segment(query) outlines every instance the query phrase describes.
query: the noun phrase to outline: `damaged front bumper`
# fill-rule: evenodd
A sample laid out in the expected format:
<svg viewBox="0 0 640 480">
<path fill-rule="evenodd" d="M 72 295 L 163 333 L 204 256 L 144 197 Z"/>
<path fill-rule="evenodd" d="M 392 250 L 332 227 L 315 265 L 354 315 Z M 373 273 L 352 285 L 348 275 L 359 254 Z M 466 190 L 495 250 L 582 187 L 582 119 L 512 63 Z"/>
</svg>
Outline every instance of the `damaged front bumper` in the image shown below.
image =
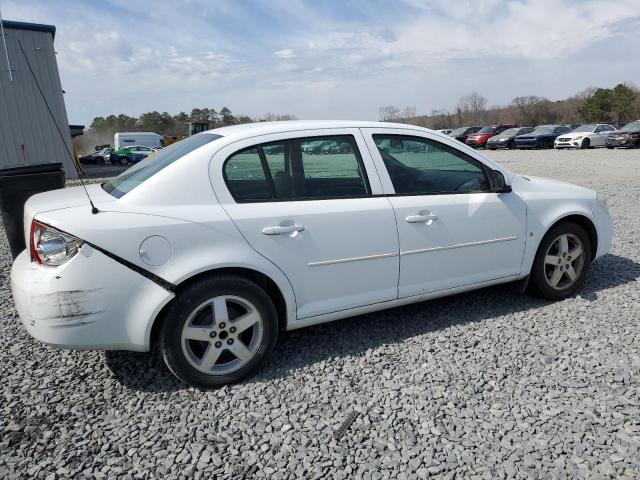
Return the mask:
<svg viewBox="0 0 640 480">
<path fill-rule="evenodd" d="M 11 286 L 16 307 L 21 320 L 29 334 L 43 342 L 66 348 L 87 349 L 115 349 L 145 351 L 149 349 L 151 326 L 161 308 L 174 297 L 173 293 L 89 245 L 85 244 L 73 258 L 63 265 L 56 267 L 43 266 L 31 261 L 27 251 L 23 251 L 14 262 L 11 273 Z"/>
</svg>

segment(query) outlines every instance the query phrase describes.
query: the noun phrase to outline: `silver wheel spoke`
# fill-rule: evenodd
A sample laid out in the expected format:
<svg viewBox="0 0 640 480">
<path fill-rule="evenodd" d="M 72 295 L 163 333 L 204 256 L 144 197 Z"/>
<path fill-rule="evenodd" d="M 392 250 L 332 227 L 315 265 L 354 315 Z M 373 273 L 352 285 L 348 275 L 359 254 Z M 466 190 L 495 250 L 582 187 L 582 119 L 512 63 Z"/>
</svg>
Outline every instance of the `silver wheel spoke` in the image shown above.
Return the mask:
<svg viewBox="0 0 640 480">
<path fill-rule="evenodd" d="M 253 354 L 239 339 L 230 347 L 231 352 L 241 361 L 245 361 L 251 358 Z"/>
<path fill-rule="evenodd" d="M 237 331 L 236 334 L 241 333 L 254 325 L 262 319 L 259 314 L 253 311 L 246 314 L 238 319 L 231 322 L 232 326 L 236 327 Z"/>
<path fill-rule="evenodd" d="M 558 240 L 559 240 L 559 254 L 561 255 L 568 254 L 569 248 L 568 238 L 567 235 L 561 235 Z"/>
<path fill-rule="evenodd" d="M 200 363 L 200 367 L 205 370 L 211 370 L 217 361 L 220 356 L 222 352 L 222 348 L 217 348 L 210 344 L 204 354 Z"/>
<path fill-rule="evenodd" d="M 582 246 L 579 245 L 569 252 L 569 256 L 570 255 L 572 260 L 574 260 L 578 258 L 583 252 Z"/>
<path fill-rule="evenodd" d="M 183 337 L 190 340 L 209 341 L 210 337 L 211 327 L 207 326 L 205 327 L 197 326 L 189 326 L 185 327 Z"/>
<path fill-rule="evenodd" d="M 563 275 L 563 273 L 558 266 L 557 268 L 555 268 L 549 280 L 549 284 L 553 287 L 557 286 L 557 285 L 560 281 Z"/>
<path fill-rule="evenodd" d="M 546 255 L 545 258 L 545 264 L 557 266 L 560 262 L 560 257 L 552 255 Z"/>
<path fill-rule="evenodd" d="M 566 269 L 566 273 L 569 278 L 571 281 L 572 283 L 577 277 L 577 275 L 573 267 L 574 266 L 568 265 Z"/>
<path fill-rule="evenodd" d="M 228 322 L 228 312 L 226 302 L 226 297 L 216 297 L 213 302 L 213 307 L 215 323 L 218 324 L 221 322 Z"/>
</svg>

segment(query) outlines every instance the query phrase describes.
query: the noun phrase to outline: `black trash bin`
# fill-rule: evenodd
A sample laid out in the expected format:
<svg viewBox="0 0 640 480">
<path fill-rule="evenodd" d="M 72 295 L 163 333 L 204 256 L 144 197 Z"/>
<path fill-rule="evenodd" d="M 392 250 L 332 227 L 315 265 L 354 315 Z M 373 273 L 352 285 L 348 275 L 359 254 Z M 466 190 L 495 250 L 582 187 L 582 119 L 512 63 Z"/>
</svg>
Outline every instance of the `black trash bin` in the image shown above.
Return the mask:
<svg viewBox="0 0 640 480">
<path fill-rule="evenodd" d="M 0 169 L 0 210 L 6 234 L 14 260 L 20 252 L 25 249 L 23 218 L 24 205 L 28 198 L 35 194 L 55 189 L 64 188 L 65 184 L 65 175 L 61 163 L 49 163 Z"/>
</svg>

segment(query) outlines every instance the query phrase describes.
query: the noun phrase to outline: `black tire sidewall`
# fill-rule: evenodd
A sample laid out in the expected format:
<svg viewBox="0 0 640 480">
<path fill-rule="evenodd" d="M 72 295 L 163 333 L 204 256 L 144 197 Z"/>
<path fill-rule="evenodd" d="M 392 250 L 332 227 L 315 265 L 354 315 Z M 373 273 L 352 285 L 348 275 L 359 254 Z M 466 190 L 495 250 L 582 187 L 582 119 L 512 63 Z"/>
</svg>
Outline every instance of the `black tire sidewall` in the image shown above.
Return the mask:
<svg viewBox="0 0 640 480">
<path fill-rule="evenodd" d="M 261 288 L 254 283 L 241 277 L 229 276 L 207 278 L 188 287 L 179 294 L 163 315 L 159 338 L 160 350 L 169 369 L 182 381 L 192 386 L 203 389 L 215 388 L 241 381 L 255 372 L 263 363 L 275 346 L 277 338 L 278 326 L 277 315 L 271 299 Z M 190 365 L 184 356 L 181 345 L 181 333 L 183 326 L 189 315 L 195 308 L 211 298 L 220 295 L 233 295 L 246 299 L 256 307 L 262 317 L 263 323 L 263 335 L 262 342 L 255 356 L 245 365 L 236 371 L 225 375 L 208 375 L 200 372 Z"/>
<path fill-rule="evenodd" d="M 572 296 L 583 285 L 589 270 L 591 262 L 591 243 L 588 235 L 584 229 L 579 225 L 572 222 L 564 222 L 555 226 L 547 232 L 540 244 L 535 257 L 532 269 L 532 283 L 538 293 L 543 297 L 552 300 L 560 300 Z M 553 289 L 546 281 L 544 259 L 547 251 L 552 242 L 563 233 L 570 233 L 576 235 L 581 241 L 583 245 L 584 264 L 579 277 L 575 283 L 566 289 L 560 290 Z"/>
</svg>

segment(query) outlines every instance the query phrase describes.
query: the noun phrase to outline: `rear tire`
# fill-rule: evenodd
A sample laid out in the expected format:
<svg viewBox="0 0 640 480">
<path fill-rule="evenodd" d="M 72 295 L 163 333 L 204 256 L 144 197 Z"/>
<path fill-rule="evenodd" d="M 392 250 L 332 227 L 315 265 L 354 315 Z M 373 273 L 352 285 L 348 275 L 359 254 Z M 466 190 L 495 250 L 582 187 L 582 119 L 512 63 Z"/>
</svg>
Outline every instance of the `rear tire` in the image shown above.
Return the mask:
<svg viewBox="0 0 640 480">
<path fill-rule="evenodd" d="M 572 222 L 566 222 L 557 225 L 547 232 L 541 242 L 535 257 L 531 273 L 532 285 L 541 297 L 551 300 L 560 300 L 572 296 L 583 284 L 590 267 L 591 259 L 591 244 L 588 235 L 582 227 Z"/>
<path fill-rule="evenodd" d="M 173 374 L 188 385 L 203 389 L 215 388 L 241 381 L 250 376 L 261 366 L 275 347 L 278 329 L 278 322 L 275 308 L 269 296 L 256 284 L 242 277 L 233 275 L 223 275 L 204 279 L 184 288 L 160 318 L 159 347 L 166 364 Z"/>
</svg>

